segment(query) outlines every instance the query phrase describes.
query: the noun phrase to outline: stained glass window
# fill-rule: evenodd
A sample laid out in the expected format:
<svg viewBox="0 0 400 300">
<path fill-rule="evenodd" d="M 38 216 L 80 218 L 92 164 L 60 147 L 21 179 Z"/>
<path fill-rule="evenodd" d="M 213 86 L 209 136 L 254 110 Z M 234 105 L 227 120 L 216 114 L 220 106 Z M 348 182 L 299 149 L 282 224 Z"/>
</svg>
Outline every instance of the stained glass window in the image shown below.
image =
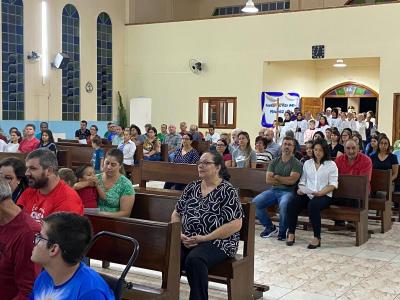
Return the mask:
<svg viewBox="0 0 400 300">
<path fill-rule="evenodd" d="M 23 4 L 22 0 L 1 0 L 2 31 L 2 116 L 3 120 L 24 120 L 24 57 L 23 36 L 24 32 L 23 23 Z"/>
<path fill-rule="evenodd" d="M 70 60 L 66 67 L 62 71 L 62 120 L 73 120 L 75 121 L 80 120 L 80 25 L 79 14 L 76 8 L 72 4 L 68 4 L 63 8 L 62 19 L 62 51 L 69 56 Z"/>
<path fill-rule="evenodd" d="M 113 96 L 112 87 L 113 89 L 112 82 L 112 23 L 109 15 L 103 12 L 97 17 L 97 119 L 100 121 L 108 121 L 112 120 L 112 94 Z"/>
</svg>

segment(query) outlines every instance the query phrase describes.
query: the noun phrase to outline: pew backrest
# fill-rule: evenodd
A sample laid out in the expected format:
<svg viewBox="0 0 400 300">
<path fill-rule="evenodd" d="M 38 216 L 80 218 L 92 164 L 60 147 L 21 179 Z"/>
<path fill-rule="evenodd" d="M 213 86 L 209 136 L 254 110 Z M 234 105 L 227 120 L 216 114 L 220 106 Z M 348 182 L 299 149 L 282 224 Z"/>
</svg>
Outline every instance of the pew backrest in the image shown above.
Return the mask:
<svg viewBox="0 0 400 300">
<path fill-rule="evenodd" d="M 360 204 L 360 208 L 368 209 L 368 204 L 369 184 L 367 176 L 347 175 L 339 175 L 338 188 L 333 191 L 333 198 L 344 198 L 357 200 Z"/>
<path fill-rule="evenodd" d="M 371 188 L 371 193 L 374 193 L 380 191 L 386 192 L 386 200 L 390 200 L 392 196 L 391 192 L 392 188 L 392 180 L 391 182 L 392 171 L 390 170 L 383 170 L 373 169 L 372 171 L 372 175 L 370 184 Z"/>
</svg>

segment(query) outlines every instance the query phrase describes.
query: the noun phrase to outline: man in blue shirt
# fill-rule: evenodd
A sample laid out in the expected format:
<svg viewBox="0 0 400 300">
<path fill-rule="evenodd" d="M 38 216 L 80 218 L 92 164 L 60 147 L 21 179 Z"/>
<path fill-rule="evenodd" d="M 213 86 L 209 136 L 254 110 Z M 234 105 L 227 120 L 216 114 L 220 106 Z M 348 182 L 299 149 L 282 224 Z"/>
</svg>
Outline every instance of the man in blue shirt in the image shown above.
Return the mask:
<svg viewBox="0 0 400 300">
<path fill-rule="evenodd" d="M 72 213 L 60 212 L 51 215 L 43 219 L 43 224 L 40 233 L 35 236 L 34 242 L 34 246 L 31 258 L 32 261 L 42 266 L 44 270 L 37 278 L 34 285 L 30 300 L 43 300 L 47 299 L 62 300 L 90 300 L 94 299 L 99 300 L 114 300 L 115 298 L 112 291 L 99 274 L 88 266 L 81 262 L 87 247 L 92 237 L 92 229 L 90 223 L 87 218 Z"/>
</svg>

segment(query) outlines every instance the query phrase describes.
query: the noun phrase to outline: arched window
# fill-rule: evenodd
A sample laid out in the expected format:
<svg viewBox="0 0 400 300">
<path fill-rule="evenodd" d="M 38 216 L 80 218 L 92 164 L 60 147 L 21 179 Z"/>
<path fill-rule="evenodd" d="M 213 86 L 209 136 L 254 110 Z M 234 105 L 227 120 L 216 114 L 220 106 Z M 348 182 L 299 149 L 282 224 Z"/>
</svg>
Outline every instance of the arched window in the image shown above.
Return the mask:
<svg viewBox="0 0 400 300">
<path fill-rule="evenodd" d="M 112 44 L 112 25 L 110 17 L 107 13 L 102 12 L 97 19 L 97 119 L 100 121 L 108 121 L 112 120 Z"/>
<path fill-rule="evenodd" d="M 75 121 L 80 120 L 80 35 L 79 14 L 76 8 L 72 4 L 67 4 L 64 8 L 62 14 L 62 52 L 67 54 L 70 58 L 68 65 L 62 70 L 62 120 L 73 120 Z"/>
<path fill-rule="evenodd" d="M 2 0 L 1 3 L 2 29 L 2 116 L 3 120 L 24 120 L 24 70 L 23 23 L 23 0 Z"/>
</svg>

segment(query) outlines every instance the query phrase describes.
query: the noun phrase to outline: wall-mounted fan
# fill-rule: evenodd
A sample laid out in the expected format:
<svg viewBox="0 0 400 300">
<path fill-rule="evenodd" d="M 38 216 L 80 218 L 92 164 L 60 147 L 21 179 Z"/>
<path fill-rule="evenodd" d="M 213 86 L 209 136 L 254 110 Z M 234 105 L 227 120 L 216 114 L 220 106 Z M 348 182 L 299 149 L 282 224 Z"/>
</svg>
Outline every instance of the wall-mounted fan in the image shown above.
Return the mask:
<svg viewBox="0 0 400 300">
<path fill-rule="evenodd" d="M 198 74 L 203 70 L 204 64 L 201 62 L 195 59 L 190 59 L 189 61 L 189 65 L 190 69 L 193 73 Z"/>
</svg>

